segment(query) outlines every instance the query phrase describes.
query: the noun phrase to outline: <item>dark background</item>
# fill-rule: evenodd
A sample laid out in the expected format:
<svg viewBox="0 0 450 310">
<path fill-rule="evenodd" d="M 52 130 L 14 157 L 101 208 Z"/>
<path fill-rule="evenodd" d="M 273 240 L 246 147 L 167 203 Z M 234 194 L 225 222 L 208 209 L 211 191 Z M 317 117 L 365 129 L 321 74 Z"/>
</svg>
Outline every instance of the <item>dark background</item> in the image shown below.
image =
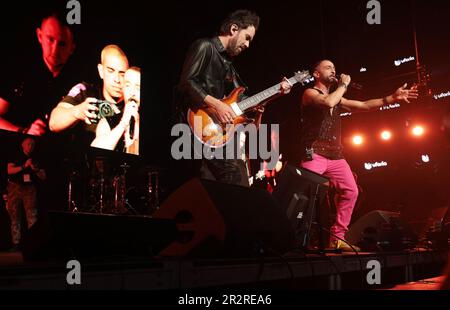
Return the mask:
<svg viewBox="0 0 450 310">
<path fill-rule="evenodd" d="M 77 30 L 77 51 L 74 57 L 89 81 L 97 79 L 96 67 L 101 49 L 107 44 L 114 43 L 122 47 L 132 63 L 143 68 L 142 93 L 142 131 L 141 146 L 142 154 L 136 164 L 140 166 L 151 165 L 167 169 L 163 174 L 163 186 L 167 195 L 185 179 L 170 159 L 173 90 L 178 80 L 187 48 L 192 41 L 200 37 L 214 35 L 224 17 L 233 10 L 243 8 L 254 10 L 261 16 L 261 25 L 250 48 L 236 59 L 236 68 L 249 87 L 248 94 L 254 94 L 278 82 L 284 76 L 291 77 L 294 71 L 308 69 L 313 62 L 326 57 L 335 63 L 338 73 L 350 74 L 353 80 L 364 86 L 362 91 L 349 90 L 348 98 L 363 99 L 388 95 L 405 82 L 412 83 L 417 82 L 416 65 L 414 61 L 395 68 L 394 60 L 416 56 L 414 45 L 414 28 L 416 31 L 420 63 L 426 66 L 431 77 L 427 88 L 437 94 L 450 90 L 450 38 L 448 20 L 450 5 L 447 1 L 423 1 L 415 0 L 381 1 L 381 25 L 367 25 L 367 1 L 356 0 L 342 1 L 268 1 L 173 1 L 154 3 L 129 0 L 125 1 L 81 1 L 82 23 Z M 413 215 L 448 204 L 448 193 L 446 181 L 449 175 L 448 141 L 442 128 L 442 119 L 449 104 L 448 99 L 436 100 L 423 97 L 414 103 L 389 111 L 377 111 L 345 117 L 343 121 L 343 134 L 346 158 L 359 177 L 358 181 L 364 190 L 364 200 L 357 214 L 363 214 L 373 209 L 406 210 Z M 2 31 L 2 67 L 14 65 L 22 59 L 40 53 L 35 34 L 37 13 L 48 3 L 42 1 L 32 4 L 21 4 L 3 11 L 0 27 Z M 301 93 L 305 89 L 297 85 L 290 94 L 273 101 L 267 108 L 262 122 L 281 124 L 280 146 L 284 159 L 296 165 L 299 161 L 299 108 Z M 415 122 L 422 122 L 427 128 L 426 136 L 419 140 L 410 138 L 408 131 Z M 380 129 L 389 128 L 394 131 L 394 139 L 389 143 L 381 143 L 377 137 Z M 364 133 L 367 144 L 355 149 L 348 140 L 356 132 Z M 364 170 L 364 163 L 383 160 L 389 163 L 388 167 L 370 171 Z M 430 154 L 431 162 L 427 165 L 419 164 L 422 153 Z M 359 73 L 361 67 L 367 68 L 367 72 Z"/>
</svg>

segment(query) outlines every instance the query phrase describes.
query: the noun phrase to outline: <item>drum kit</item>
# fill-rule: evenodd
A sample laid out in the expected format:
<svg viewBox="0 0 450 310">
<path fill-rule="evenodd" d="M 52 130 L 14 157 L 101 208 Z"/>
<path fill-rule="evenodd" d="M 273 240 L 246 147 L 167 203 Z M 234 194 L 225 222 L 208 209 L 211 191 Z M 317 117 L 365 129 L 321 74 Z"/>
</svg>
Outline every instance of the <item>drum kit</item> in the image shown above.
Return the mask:
<svg viewBox="0 0 450 310">
<path fill-rule="evenodd" d="M 141 178 L 141 182 L 137 182 L 137 185 L 129 186 L 129 170 L 131 166 L 125 162 L 112 169 L 108 164 L 108 158 L 102 157 L 96 157 L 90 171 L 86 176 L 82 177 L 80 171 L 70 171 L 68 179 L 67 198 L 68 211 L 73 212 L 81 212 L 107 214 L 136 215 L 151 215 L 160 207 L 160 175 L 161 169 L 156 166 L 147 166 L 139 171 L 145 172 L 145 178 Z M 85 199 L 79 199 L 80 195 L 74 194 L 81 186 L 86 186 L 82 192 L 85 192 Z M 81 178 L 85 180 L 80 182 Z"/>
</svg>

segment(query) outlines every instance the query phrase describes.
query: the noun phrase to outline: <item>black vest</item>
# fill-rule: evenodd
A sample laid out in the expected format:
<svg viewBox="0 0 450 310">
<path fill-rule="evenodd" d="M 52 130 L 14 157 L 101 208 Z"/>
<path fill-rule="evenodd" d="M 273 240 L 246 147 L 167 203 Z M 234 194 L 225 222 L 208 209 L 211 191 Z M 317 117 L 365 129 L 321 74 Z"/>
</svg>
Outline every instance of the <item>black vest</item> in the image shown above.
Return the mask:
<svg viewBox="0 0 450 310">
<path fill-rule="evenodd" d="M 343 159 L 343 148 L 341 142 L 341 119 L 340 115 L 342 111 L 341 103 L 333 107 L 331 115 L 330 112 L 330 108 L 313 104 L 302 104 L 301 115 L 301 128 L 302 134 L 301 133 L 302 154 L 305 159 L 307 152 L 313 152 L 329 159 Z M 313 88 L 322 94 L 324 93 L 318 89 Z"/>
</svg>

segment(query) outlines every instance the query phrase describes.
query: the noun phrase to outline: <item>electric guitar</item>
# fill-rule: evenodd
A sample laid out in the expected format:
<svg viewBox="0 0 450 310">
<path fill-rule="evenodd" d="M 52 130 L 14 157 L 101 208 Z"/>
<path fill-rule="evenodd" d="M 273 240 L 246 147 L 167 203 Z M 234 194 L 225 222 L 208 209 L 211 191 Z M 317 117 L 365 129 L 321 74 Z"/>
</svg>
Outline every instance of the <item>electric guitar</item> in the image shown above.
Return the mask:
<svg viewBox="0 0 450 310">
<path fill-rule="evenodd" d="M 245 99 L 239 102 L 238 101 L 239 96 L 244 92 L 245 87 L 238 87 L 233 90 L 229 96 L 221 100 L 224 103 L 229 105 L 233 110 L 236 116 L 232 123 L 228 124 L 221 123 L 215 116 L 211 108 L 204 108 L 194 111 L 189 108 L 187 115 L 188 123 L 195 137 L 203 143 L 213 148 L 222 147 L 232 138 L 238 126 L 253 122 L 243 114 L 274 97 L 280 94 L 280 83 L 279 83 L 263 91 Z M 308 71 L 295 72 L 295 75 L 288 80 L 291 85 L 298 83 L 305 84 L 311 77 Z"/>
</svg>

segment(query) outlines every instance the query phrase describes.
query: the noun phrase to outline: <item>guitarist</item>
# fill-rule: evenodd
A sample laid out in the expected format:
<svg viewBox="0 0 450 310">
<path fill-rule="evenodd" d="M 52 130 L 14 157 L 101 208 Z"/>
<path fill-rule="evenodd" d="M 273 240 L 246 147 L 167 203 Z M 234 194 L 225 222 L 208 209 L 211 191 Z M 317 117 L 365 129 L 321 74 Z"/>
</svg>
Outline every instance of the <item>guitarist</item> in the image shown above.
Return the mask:
<svg viewBox="0 0 450 310">
<path fill-rule="evenodd" d="M 188 109 L 196 110 L 196 109 L 209 107 L 216 118 L 223 123 L 232 123 L 236 116 L 231 108 L 220 100 L 230 93 L 235 88 L 245 84 L 240 79 L 232 64 L 232 59 L 248 48 L 254 37 L 259 25 L 259 17 L 256 13 L 246 10 L 239 10 L 232 13 L 222 22 L 219 35 L 209 39 L 200 39 L 194 42 L 189 49 L 185 60 L 179 84 L 177 88 L 177 104 L 178 114 L 185 116 Z M 201 177 L 227 183 L 248 186 L 248 175 L 243 159 L 203 159 L 200 171 Z M 282 81 L 280 93 L 287 93 L 291 87 L 288 82 Z M 187 122 L 184 116 L 182 121 Z"/>
</svg>

